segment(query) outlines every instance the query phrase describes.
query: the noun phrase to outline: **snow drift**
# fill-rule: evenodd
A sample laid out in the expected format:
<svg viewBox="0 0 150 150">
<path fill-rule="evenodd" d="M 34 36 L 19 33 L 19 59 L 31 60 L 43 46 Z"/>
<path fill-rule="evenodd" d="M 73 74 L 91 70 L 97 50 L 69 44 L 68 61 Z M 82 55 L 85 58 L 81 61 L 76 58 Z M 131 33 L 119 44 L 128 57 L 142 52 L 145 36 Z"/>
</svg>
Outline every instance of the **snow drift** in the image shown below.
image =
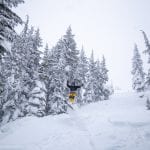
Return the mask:
<svg viewBox="0 0 150 150">
<path fill-rule="evenodd" d="M 41 118 L 31 117 L 27 117 L 8 124 L 0 128 L 0 150 L 65 150 L 150 150 L 150 111 L 147 110 L 145 104 L 146 98 L 140 98 L 134 93 L 122 93 L 120 94 L 116 94 L 112 96 L 111 100 L 103 101 L 87 105 L 81 108 L 77 108 L 75 111 L 71 111 L 67 114 L 65 114 L 54 116 L 49 116 Z"/>
</svg>

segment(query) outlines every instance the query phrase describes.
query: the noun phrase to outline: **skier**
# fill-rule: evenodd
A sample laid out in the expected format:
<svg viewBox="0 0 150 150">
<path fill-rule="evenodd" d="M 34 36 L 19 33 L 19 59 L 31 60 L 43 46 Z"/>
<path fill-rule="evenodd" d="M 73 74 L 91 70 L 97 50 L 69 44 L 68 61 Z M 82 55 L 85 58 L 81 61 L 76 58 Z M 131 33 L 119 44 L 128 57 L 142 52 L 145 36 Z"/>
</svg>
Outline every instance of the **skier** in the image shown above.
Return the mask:
<svg viewBox="0 0 150 150">
<path fill-rule="evenodd" d="M 67 86 L 70 90 L 69 97 L 69 101 L 72 103 L 74 103 L 75 96 L 77 95 L 76 92 L 77 89 L 82 87 L 80 86 L 83 86 L 83 84 L 79 86 L 77 86 L 75 85 L 75 81 L 71 83 L 73 84 L 69 85 L 69 81 L 67 81 Z"/>
</svg>

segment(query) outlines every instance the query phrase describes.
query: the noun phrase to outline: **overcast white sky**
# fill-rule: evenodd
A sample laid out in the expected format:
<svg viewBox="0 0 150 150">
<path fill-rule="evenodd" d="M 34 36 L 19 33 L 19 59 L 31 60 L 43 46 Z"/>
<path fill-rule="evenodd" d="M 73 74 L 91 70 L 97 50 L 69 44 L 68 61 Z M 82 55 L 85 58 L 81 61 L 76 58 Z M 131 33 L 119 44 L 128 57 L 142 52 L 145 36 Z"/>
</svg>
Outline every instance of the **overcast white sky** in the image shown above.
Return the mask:
<svg viewBox="0 0 150 150">
<path fill-rule="evenodd" d="M 144 30 L 150 36 L 150 23 L 149 19 L 150 9 L 150 0 L 25 0 L 25 4 L 19 5 L 15 12 L 19 14 L 22 19 L 25 20 L 27 13 L 30 18 L 30 25 L 40 28 L 41 35 L 43 39 L 44 45 L 47 41 L 50 47 L 56 44 L 59 38 L 65 33 L 68 26 L 71 25 L 75 38 L 77 45 L 79 49 L 83 46 L 88 56 L 90 55 L 92 49 L 94 50 L 95 58 L 96 59 L 101 57 L 103 53 L 106 58 L 107 67 L 109 70 L 109 79 L 113 82 L 114 86 L 118 86 L 122 88 L 127 90 L 131 88 L 131 59 L 132 59 L 134 43 L 136 42 L 141 52 L 143 51 L 144 47 L 144 43 L 142 35 L 139 30 Z M 147 57 L 143 57 L 144 59 Z"/>
</svg>

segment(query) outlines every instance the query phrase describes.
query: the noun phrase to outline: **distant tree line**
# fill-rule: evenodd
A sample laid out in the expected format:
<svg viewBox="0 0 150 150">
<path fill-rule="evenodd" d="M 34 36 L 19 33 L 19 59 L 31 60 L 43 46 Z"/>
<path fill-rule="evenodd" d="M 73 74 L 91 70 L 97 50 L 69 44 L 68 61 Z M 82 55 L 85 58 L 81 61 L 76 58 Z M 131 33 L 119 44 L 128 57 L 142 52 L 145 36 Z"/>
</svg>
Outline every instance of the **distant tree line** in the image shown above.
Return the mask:
<svg viewBox="0 0 150 150">
<path fill-rule="evenodd" d="M 18 6 L 18 4 L 23 3 L 23 0 L 4 0 L 0 2 L 0 13 L 1 11 L 0 20 L 0 122 L 3 124 L 21 117 L 32 115 L 42 117 L 42 116 L 58 114 L 67 112 L 68 107 L 67 103 L 69 90 L 66 85 L 67 80 L 71 81 L 77 79 L 78 84 L 83 83 L 83 87 L 78 92 L 76 102 L 80 106 L 88 103 L 100 101 L 109 99 L 109 95 L 113 92 L 107 85 L 108 79 L 108 71 L 106 65 L 106 61 L 104 55 L 101 60 L 95 61 L 93 51 L 90 58 L 86 57 L 84 49 L 78 50 L 71 27 L 69 26 L 65 34 L 58 41 L 54 47 L 49 48 L 47 43 L 42 53 L 42 41 L 39 29 L 35 29 L 34 27 L 29 27 L 29 17 L 24 24 L 19 16 L 12 11 L 12 7 Z M 15 25 L 23 23 L 24 27 L 20 34 L 17 34 L 14 29 Z"/>
</svg>

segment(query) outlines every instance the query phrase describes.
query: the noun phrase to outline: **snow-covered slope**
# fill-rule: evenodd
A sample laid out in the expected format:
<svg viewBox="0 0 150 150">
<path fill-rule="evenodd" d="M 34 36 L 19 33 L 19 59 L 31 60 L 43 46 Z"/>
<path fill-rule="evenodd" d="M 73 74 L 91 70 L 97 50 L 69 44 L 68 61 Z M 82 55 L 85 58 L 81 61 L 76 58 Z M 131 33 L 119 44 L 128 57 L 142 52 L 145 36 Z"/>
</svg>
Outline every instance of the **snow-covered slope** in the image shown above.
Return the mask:
<svg viewBox="0 0 150 150">
<path fill-rule="evenodd" d="M 24 118 L 8 124 L 0 128 L 0 150 L 150 150 L 150 111 L 146 110 L 145 104 L 145 100 L 139 98 L 133 93 L 122 93 L 120 94 L 116 94 L 112 96 L 111 100 L 90 104 L 74 111 L 70 111 L 70 113 L 56 116 L 49 116 L 42 118 L 30 117 Z"/>
</svg>

